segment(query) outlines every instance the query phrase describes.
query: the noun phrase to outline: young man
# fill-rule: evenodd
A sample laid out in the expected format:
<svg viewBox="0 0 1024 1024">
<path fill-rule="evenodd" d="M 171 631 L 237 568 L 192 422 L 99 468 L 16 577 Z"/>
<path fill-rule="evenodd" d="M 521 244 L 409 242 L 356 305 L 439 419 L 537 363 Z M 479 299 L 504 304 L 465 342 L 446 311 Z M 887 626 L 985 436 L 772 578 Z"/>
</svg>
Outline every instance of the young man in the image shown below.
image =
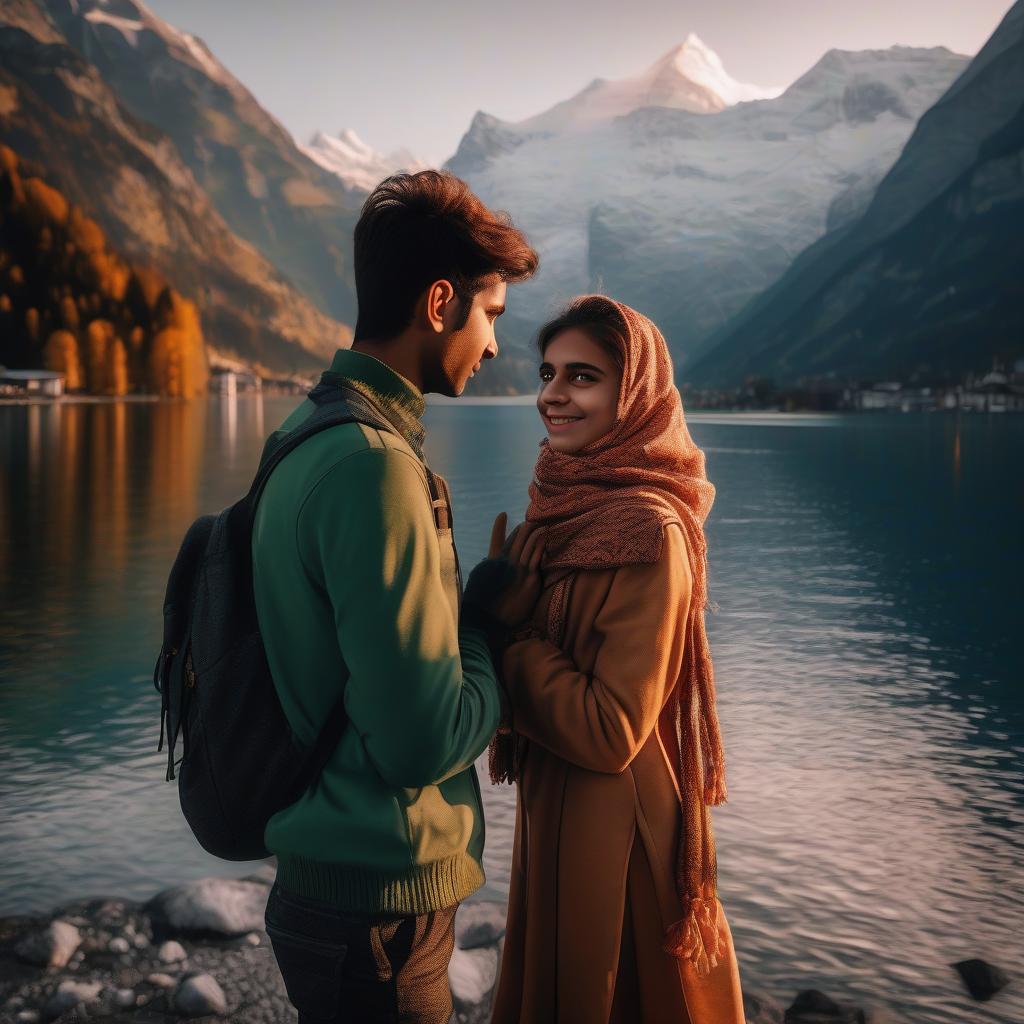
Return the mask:
<svg viewBox="0 0 1024 1024">
<path fill-rule="evenodd" d="M 536 270 L 537 257 L 522 234 L 484 206 L 458 178 L 427 171 L 385 179 L 367 199 L 355 231 L 355 273 L 359 313 L 352 350 L 338 350 L 326 379 L 355 389 L 385 416 L 391 430 L 356 423 L 333 426 L 306 440 L 274 470 L 258 506 L 253 533 L 254 586 L 259 621 L 277 693 L 298 739 L 312 745 L 342 691 L 349 722 L 320 779 L 297 802 L 272 817 L 265 832 L 266 845 L 278 858 L 278 876 L 267 907 L 267 928 L 298 1020 L 442 1024 L 453 1011 L 447 978 L 456 906 L 482 884 L 483 825 L 479 786 L 473 764 L 497 728 L 501 703 L 485 632 L 471 621 L 459 622 L 459 576 L 445 482 L 427 471 L 422 455 L 424 393 L 458 396 L 484 361 L 498 354 L 493 325 L 504 309 L 507 283 L 524 280 Z M 314 411 L 308 399 L 281 426 L 289 431 Z"/>
</svg>

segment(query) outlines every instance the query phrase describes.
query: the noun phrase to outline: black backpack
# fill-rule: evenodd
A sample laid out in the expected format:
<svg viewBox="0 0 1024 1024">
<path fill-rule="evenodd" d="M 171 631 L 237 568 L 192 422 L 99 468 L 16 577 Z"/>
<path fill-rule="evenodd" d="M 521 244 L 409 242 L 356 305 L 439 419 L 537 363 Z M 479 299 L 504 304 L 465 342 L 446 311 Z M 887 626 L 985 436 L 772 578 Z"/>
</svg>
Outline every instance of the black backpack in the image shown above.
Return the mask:
<svg viewBox="0 0 1024 1024">
<path fill-rule="evenodd" d="M 251 860 L 267 856 L 262 833 L 274 813 L 295 802 L 319 775 L 340 740 L 346 721 L 343 697 L 339 697 L 312 749 L 302 747 L 294 736 L 277 697 L 257 620 L 251 566 L 251 538 L 256 507 L 266 482 L 280 461 L 303 441 L 326 428 L 355 421 L 395 433 L 396 428 L 378 408 L 328 370 L 308 396 L 318 406 L 308 419 L 284 436 L 267 440 L 257 474 L 247 495 L 220 513 L 197 518 L 187 532 L 169 576 L 164 606 L 164 638 L 154 672 L 154 683 L 162 699 L 159 751 L 168 744 L 167 781 L 174 780 L 177 766 L 180 806 L 199 843 L 214 856 L 229 860 Z M 176 766 L 174 754 L 179 732 L 183 742 L 182 758 Z"/>
</svg>

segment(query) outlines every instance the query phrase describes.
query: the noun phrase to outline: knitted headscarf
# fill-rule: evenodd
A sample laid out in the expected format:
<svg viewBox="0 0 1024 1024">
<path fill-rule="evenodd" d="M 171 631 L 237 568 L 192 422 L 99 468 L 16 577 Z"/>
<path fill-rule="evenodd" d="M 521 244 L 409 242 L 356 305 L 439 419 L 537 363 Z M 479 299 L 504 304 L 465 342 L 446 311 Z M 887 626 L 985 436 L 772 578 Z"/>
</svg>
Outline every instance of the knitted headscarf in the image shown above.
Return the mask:
<svg viewBox="0 0 1024 1024">
<path fill-rule="evenodd" d="M 726 951 L 720 926 L 715 847 L 708 807 L 724 802 L 727 797 L 722 742 L 715 704 L 713 668 L 704 622 L 707 599 L 707 558 L 703 526 L 716 492 L 706 477 L 704 455 L 688 433 L 665 339 L 650 320 L 628 307 L 598 294 L 575 299 L 565 316 L 586 331 L 585 322 L 613 325 L 622 345 L 622 374 L 615 425 L 607 434 L 572 454 L 557 452 L 544 439 L 529 492 L 526 520 L 546 527 L 544 570 L 606 568 L 659 560 L 666 525 L 677 523 L 685 536 L 693 589 L 687 618 L 683 666 L 671 699 L 679 753 L 677 774 L 683 803 L 676 880 L 684 914 L 665 934 L 665 951 L 691 961 L 699 975 L 706 974 Z M 572 574 L 557 582 L 549 607 L 547 634 L 552 643 L 562 644 Z M 513 745 L 500 739 L 492 748 L 492 779 L 513 781 L 518 767 Z"/>
</svg>

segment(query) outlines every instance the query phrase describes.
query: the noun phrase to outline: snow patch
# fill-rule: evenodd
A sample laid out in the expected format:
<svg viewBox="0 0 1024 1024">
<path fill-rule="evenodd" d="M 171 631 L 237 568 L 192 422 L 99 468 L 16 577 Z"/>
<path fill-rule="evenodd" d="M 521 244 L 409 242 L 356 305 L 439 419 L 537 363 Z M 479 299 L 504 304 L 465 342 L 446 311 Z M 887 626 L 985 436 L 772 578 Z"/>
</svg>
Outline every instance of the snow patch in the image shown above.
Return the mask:
<svg viewBox="0 0 1024 1024">
<path fill-rule="evenodd" d="M 371 191 L 382 178 L 399 171 L 413 172 L 429 168 L 428 164 L 422 161 L 408 150 L 402 149 L 386 154 L 376 151 L 350 129 L 346 129 L 333 137 L 319 131 L 313 135 L 308 146 L 300 146 L 301 150 L 311 159 L 325 169 L 337 175 L 348 187 Z"/>
<path fill-rule="evenodd" d="M 145 27 L 142 22 L 112 15 L 98 9 L 92 9 L 85 15 L 85 19 L 93 24 L 106 24 L 121 32 L 128 44 L 134 48 L 138 47 L 138 35 Z"/>
<path fill-rule="evenodd" d="M 614 81 L 597 79 L 575 96 L 533 117 L 517 123 L 514 128 L 528 132 L 582 130 L 649 106 L 665 107 L 709 114 L 741 102 L 778 97 L 783 90 L 738 82 L 727 73 L 719 56 L 692 32 L 682 43 L 672 49 L 639 75 Z"/>
<path fill-rule="evenodd" d="M 682 45 L 662 59 L 669 59 L 682 75 L 706 87 L 721 97 L 728 107 L 737 103 L 778 97 L 785 90 L 781 87 L 764 87 L 740 82 L 734 79 L 727 73 L 719 56 L 694 33 L 690 33 Z"/>
<path fill-rule="evenodd" d="M 203 71 L 212 79 L 219 82 L 224 81 L 224 72 L 222 67 L 210 54 L 200 39 L 188 33 L 180 33 L 183 42 L 192 58 L 198 63 Z"/>
</svg>

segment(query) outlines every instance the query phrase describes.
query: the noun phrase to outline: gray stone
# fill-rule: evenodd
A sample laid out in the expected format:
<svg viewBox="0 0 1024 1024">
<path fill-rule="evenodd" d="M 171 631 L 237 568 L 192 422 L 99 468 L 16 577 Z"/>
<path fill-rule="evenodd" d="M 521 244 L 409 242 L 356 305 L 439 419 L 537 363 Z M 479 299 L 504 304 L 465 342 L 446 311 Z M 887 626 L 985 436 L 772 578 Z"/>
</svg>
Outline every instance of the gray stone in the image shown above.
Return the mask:
<svg viewBox="0 0 1024 1024">
<path fill-rule="evenodd" d="M 164 989 L 174 988 L 177 983 L 173 977 L 165 973 L 159 972 L 155 972 L 148 975 L 144 980 L 149 984 Z"/>
<path fill-rule="evenodd" d="M 134 1006 L 136 1002 L 136 996 L 134 991 L 130 988 L 117 989 L 114 995 L 114 1002 L 120 1008 L 125 1009 Z"/>
<path fill-rule="evenodd" d="M 482 1005 L 486 1011 L 488 998 L 496 982 L 498 963 L 498 952 L 492 947 L 480 947 L 467 950 L 455 948 L 449 968 L 449 979 L 456 1010 L 461 1012 L 470 1007 L 478 1007 Z"/>
<path fill-rule="evenodd" d="M 103 985 L 99 982 L 82 982 L 71 980 L 62 981 L 45 1006 L 45 1013 L 48 1018 L 55 1018 L 75 1007 L 80 1003 L 87 1006 L 98 1001 Z"/>
<path fill-rule="evenodd" d="M 15 1018 L 18 1024 L 36 1024 L 40 1019 L 40 1015 L 38 1011 L 30 1009 L 26 1009 L 19 1012 Z"/>
<path fill-rule="evenodd" d="M 743 997 L 744 1013 L 747 1024 L 783 1024 L 784 1015 L 783 1008 L 768 996 L 744 992 Z"/>
<path fill-rule="evenodd" d="M 143 934 L 135 934 L 133 938 L 133 943 L 136 948 L 141 949 L 148 947 L 150 944 L 149 938 Z"/>
<path fill-rule="evenodd" d="M 248 945 L 255 946 L 259 946 L 263 943 L 260 934 L 256 932 L 251 932 L 245 936 L 245 941 Z"/>
<path fill-rule="evenodd" d="M 456 917 L 455 926 L 456 943 L 460 949 L 468 950 L 496 944 L 505 934 L 506 910 L 505 905 L 494 902 L 474 902 L 464 904 L 460 907 Z"/>
<path fill-rule="evenodd" d="M 120 954 L 128 953 L 131 947 L 127 939 L 121 936 L 119 936 L 112 939 L 108 945 L 108 949 L 111 953 Z"/>
<path fill-rule="evenodd" d="M 158 957 L 161 962 L 168 964 L 185 961 L 187 957 L 187 953 L 180 943 L 170 940 L 161 945 L 158 952 Z"/>
<path fill-rule="evenodd" d="M 254 881 L 208 878 L 189 883 L 163 891 L 153 898 L 146 908 L 155 922 L 162 924 L 173 932 L 210 932 L 226 935 L 237 935 L 261 929 L 264 923 L 264 916 L 269 890 L 267 885 Z"/>
<path fill-rule="evenodd" d="M 81 943 L 81 934 L 75 926 L 63 920 L 54 920 L 43 930 L 31 933 L 15 948 L 19 956 L 31 963 L 53 969 L 64 968 Z"/>
<path fill-rule="evenodd" d="M 224 1016 L 227 1012 L 227 1002 L 223 991 L 215 979 L 209 974 L 192 975 L 184 980 L 178 988 L 174 997 L 174 1005 L 180 1014 L 187 1017 L 198 1017 L 214 1014 Z"/>
</svg>

